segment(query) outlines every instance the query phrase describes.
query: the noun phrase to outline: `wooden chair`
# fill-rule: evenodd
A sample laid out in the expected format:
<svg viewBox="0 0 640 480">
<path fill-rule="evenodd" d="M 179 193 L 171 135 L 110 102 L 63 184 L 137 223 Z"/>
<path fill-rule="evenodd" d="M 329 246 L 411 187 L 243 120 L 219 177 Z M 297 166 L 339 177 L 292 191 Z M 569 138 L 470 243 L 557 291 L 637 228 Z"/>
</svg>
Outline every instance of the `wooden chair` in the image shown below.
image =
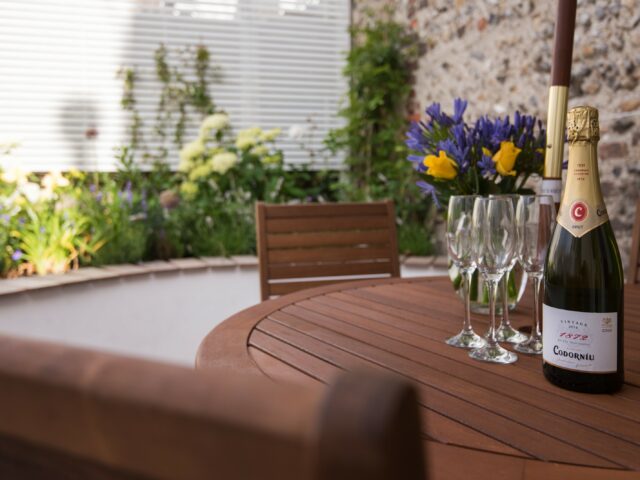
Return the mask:
<svg viewBox="0 0 640 480">
<path fill-rule="evenodd" d="M 312 389 L 272 382 L 266 378 L 245 378 L 224 371 L 205 372 L 57 345 L 0 336 L 0 479 L 94 480 L 155 479 L 195 480 L 217 478 L 227 480 L 263 479 L 268 480 L 359 480 L 424 479 L 424 471 L 416 394 L 414 388 L 399 377 L 362 372 L 339 377 L 328 389 Z"/>
<path fill-rule="evenodd" d="M 630 262 L 627 274 L 628 283 L 633 284 L 640 282 L 640 200 L 638 200 L 636 204 L 636 210 L 632 236 L 632 242 L 630 254 Z"/>
<path fill-rule="evenodd" d="M 278 205 L 256 203 L 256 224 L 262 300 L 302 289 L 325 284 L 374 276 L 381 277 L 400 276 L 394 209 L 393 202 L 330 204 Z"/>
</svg>

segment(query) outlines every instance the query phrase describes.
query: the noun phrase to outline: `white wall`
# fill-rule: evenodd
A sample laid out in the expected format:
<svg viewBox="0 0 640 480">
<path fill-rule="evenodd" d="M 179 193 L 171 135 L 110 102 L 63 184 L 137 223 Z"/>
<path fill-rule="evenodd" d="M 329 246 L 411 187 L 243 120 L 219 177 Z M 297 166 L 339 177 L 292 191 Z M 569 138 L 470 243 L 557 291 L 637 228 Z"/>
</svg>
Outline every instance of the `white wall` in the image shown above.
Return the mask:
<svg viewBox="0 0 640 480">
<path fill-rule="evenodd" d="M 14 335 L 47 340 L 191 366 L 194 362 L 196 351 L 201 341 L 213 327 L 233 314 L 260 301 L 257 267 L 235 267 L 230 268 L 203 270 L 187 270 L 149 275 L 141 275 L 46 289 L 0 297 L 0 332 Z M 403 267 L 403 276 L 444 274 L 440 269 Z"/>
</svg>

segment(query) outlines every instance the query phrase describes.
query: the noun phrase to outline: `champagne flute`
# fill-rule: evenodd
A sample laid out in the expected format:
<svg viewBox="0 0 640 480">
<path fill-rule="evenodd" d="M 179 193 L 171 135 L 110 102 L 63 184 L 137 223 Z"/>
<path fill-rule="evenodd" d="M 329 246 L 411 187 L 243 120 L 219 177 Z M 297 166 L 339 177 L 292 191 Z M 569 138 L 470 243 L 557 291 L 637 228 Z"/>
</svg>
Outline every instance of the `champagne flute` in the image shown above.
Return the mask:
<svg viewBox="0 0 640 480">
<path fill-rule="evenodd" d="M 499 286 L 502 298 L 502 317 L 496 332 L 496 337 L 499 342 L 507 342 L 516 344 L 525 341 L 528 337 L 514 328 L 510 323 L 509 312 L 509 299 L 508 284 L 510 275 L 512 270 L 518 261 L 520 246 L 520 239 L 516 234 L 516 239 L 518 243 L 516 246 L 516 251 L 509 266 L 502 279 Z M 517 206 L 519 195 L 513 194 L 505 194 L 503 195 L 491 195 L 488 197 L 503 197 L 511 200 L 515 211 Z"/>
<path fill-rule="evenodd" d="M 546 255 L 555 224 L 555 208 L 553 198 L 548 195 L 528 195 L 520 197 L 517 207 L 516 222 L 521 243 L 520 260 L 523 267 L 529 276 L 533 278 L 534 294 L 534 322 L 531 334 L 527 340 L 515 346 L 516 351 L 529 354 L 542 354 L 543 349 L 541 327 L 540 296 L 540 288 L 543 278 Z"/>
<path fill-rule="evenodd" d="M 489 299 L 490 318 L 491 322 L 486 345 L 470 351 L 469 356 L 475 359 L 488 362 L 507 364 L 517 361 L 517 355 L 505 349 L 499 345 L 496 335 L 496 300 L 498 284 L 510 265 L 515 254 L 517 242 L 516 238 L 515 215 L 512 199 L 497 197 L 490 198 L 477 198 L 474 205 L 473 216 L 473 226 L 474 248 L 477 268 L 483 276 L 488 289 Z"/>
<path fill-rule="evenodd" d="M 474 332 L 471 325 L 470 308 L 470 287 L 471 277 L 476 267 L 473 253 L 472 220 L 474 202 L 477 196 L 470 195 L 466 196 L 451 196 L 448 207 L 446 238 L 449 256 L 458 269 L 462 278 L 462 284 L 465 307 L 464 321 L 462 330 L 456 335 L 446 340 L 447 345 L 463 348 L 476 348 L 485 345 L 485 340 Z"/>
</svg>

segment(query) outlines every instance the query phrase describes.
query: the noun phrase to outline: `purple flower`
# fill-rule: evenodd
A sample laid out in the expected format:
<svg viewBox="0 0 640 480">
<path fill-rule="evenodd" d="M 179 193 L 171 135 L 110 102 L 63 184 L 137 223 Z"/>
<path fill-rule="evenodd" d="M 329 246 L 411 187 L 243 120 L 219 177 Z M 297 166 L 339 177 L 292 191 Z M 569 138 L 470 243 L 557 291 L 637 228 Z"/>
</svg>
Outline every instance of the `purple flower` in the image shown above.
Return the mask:
<svg viewBox="0 0 640 480">
<path fill-rule="evenodd" d="M 487 176 L 496 174 L 495 163 L 490 156 L 483 154 L 481 159 L 477 164 L 480 169 L 480 171 L 483 176 Z"/>
<path fill-rule="evenodd" d="M 95 193 L 97 190 L 97 185 L 95 184 L 90 184 L 89 186 L 89 190 L 91 193 Z"/>
<path fill-rule="evenodd" d="M 16 262 L 20 260 L 23 256 L 23 251 L 19 249 L 17 249 L 12 253 L 11 257 L 12 261 Z"/>
<path fill-rule="evenodd" d="M 414 169 L 419 170 L 422 163 L 423 163 L 425 156 L 423 155 L 410 155 L 406 158 L 414 164 Z"/>
<path fill-rule="evenodd" d="M 432 185 L 424 181 L 419 181 L 415 183 L 421 190 L 424 195 L 430 195 L 437 208 L 442 207 L 437 197 L 437 192 L 436 188 Z"/>
<path fill-rule="evenodd" d="M 425 113 L 430 117 L 430 121 L 427 126 L 429 131 L 434 123 L 436 123 L 443 127 L 450 127 L 454 123 L 453 119 L 441 111 L 441 107 L 439 103 L 434 103 L 425 109 Z"/>
<path fill-rule="evenodd" d="M 10 221 L 11 217 L 7 214 L 4 214 L 1 216 L 0 217 L 5 224 L 8 224 Z"/>
<path fill-rule="evenodd" d="M 405 143 L 409 149 L 417 151 L 424 151 L 427 146 L 427 141 L 424 134 L 426 127 L 423 122 L 413 122 L 407 134 L 407 139 Z"/>
<path fill-rule="evenodd" d="M 459 124 L 463 121 L 463 116 L 468 104 L 468 102 L 457 97 L 454 101 L 454 114 L 452 118 L 455 124 Z"/>
</svg>

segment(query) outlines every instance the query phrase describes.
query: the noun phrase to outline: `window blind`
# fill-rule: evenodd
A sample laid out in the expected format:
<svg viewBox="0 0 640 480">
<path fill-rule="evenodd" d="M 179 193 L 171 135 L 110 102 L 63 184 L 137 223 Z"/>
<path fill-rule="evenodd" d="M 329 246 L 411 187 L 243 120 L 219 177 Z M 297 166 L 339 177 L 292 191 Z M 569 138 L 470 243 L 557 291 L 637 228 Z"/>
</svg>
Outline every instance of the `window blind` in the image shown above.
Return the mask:
<svg viewBox="0 0 640 480">
<path fill-rule="evenodd" d="M 283 133 L 278 142 L 289 163 L 309 162 L 311 152 L 319 152 L 326 132 L 340 124 L 336 114 L 346 89 L 342 71 L 349 44 L 350 0 L 0 0 L 0 143 L 17 142 L 19 146 L 10 157 L 32 170 L 42 170 L 75 168 L 106 170 L 114 169 L 114 148 L 127 142 L 130 116 L 121 109 L 122 82 L 115 73 L 122 67 L 134 67 L 139 80 L 136 84 L 137 107 L 144 126 L 143 134 L 150 146 L 160 88 L 155 76 L 154 51 L 163 43 L 170 52 L 202 44 L 210 50 L 212 64 L 220 68 L 221 81 L 210 85 L 210 92 L 217 106 L 229 113 L 234 130 L 258 126 L 266 129 L 282 127 Z M 200 118 L 196 114 L 187 126 L 184 142 L 195 138 Z M 167 158 L 172 165 L 177 165 L 177 150 L 172 147 Z M 328 162 L 336 167 L 340 160 L 333 158 Z"/>
</svg>

